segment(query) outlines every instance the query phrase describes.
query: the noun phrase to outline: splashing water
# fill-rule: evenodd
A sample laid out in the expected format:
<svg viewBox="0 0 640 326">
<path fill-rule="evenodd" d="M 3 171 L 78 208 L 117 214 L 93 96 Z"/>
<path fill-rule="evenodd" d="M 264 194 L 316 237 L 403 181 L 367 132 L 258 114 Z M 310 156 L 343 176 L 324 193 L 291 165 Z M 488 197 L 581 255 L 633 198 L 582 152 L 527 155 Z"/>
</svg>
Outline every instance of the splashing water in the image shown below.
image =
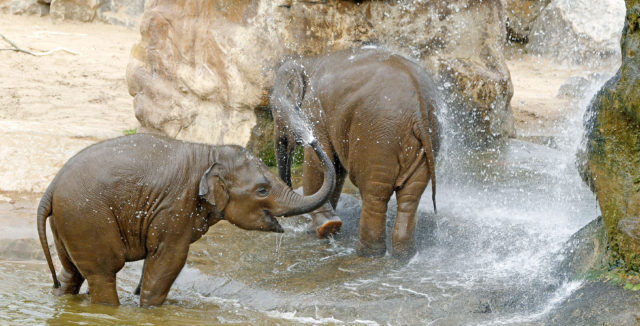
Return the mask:
<svg viewBox="0 0 640 326">
<path fill-rule="evenodd" d="M 243 324 L 354 324 L 359 325 L 406 324 L 455 325 L 534 325 L 581 286 L 581 282 L 568 280 L 563 270 L 563 250 L 569 237 L 599 214 L 594 197 L 580 180 L 574 162 L 574 154 L 581 141 L 583 108 L 600 85 L 595 84 L 578 105 L 581 109 L 560 125 L 555 147 L 539 145 L 520 140 L 509 140 L 505 144 L 484 152 L 474 152 L 457 145 L 445 103 L 441 103 L 443 145 L 438 161 L 438 216 L 433 215 L 428 192 L 421 199 L 416 234 L 417 254 L 408 262 L 399 262 L 388 256 L 374 259 L 358 257 L 355 252 L 361 206 L 359 199 L 345 194 L 337 207 L 344 223 L 341 232 L 326 241 L 306 233 L 310 222 L 307 216 L 283 219 L 281 223 L 286 232 L 282 234 L 248 232 L 222 222 L 212 228 L 204 238 L 191 246 L 189 262 L 174 285 L 164 306 L 153 309 L 137 309 L 138 297 L 132 293 L 140 277 L 142 262 L 129 263 L 118 275 L 118 289 L 123 306 L 118 308 L 90 305 L 87 294 L 59 298 L 50 295 L 51 281 L 45 261 L 24 260 L 32 256 L 21 254 L 0 260 L 0 323 L 33 324 L 47 323 L 182 324 L 238 323 Z M 306 144 L 313 139 L 312 120 L 302 115 L 291 121 L 291 126 Z M 388 211 L 387 232 L 388 246 L 395 215 L 395 200 L 391 200 Z M 1 243 L 3 249 L 16 247 L 15 239 Z M 36 238 L 31 245 L 20 245 L 41 252 Z M 86 293 L 86 283 L 80 293 Z"/>
</svg>

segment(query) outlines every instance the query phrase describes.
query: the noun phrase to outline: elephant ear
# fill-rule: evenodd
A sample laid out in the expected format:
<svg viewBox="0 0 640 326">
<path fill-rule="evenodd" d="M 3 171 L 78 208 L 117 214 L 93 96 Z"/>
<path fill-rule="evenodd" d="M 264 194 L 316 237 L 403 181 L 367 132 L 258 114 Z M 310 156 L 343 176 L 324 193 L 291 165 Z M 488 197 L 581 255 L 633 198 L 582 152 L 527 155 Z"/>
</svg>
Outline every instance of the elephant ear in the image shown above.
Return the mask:
<svg viewBox="0 0 640 326">
<path fill-rule="evenodd" d="M 304 70 L 300 67 L 296 67 L 297 69 L 293 70 L 289 76 L 289 79 L 287 83 L 287 90 L 289 94 L 289 97 L 295 105 L 295 109 L 298 111 L 300 110 L 306 91 L 306 79 Z"/>
<path fill-rule="evenodd" d="M 284 63 L 279 69 L 274 88 L 272 102 L 277 103 L 281 103 L 284 105 L 291 105 L 296 110 L 300 110 L 301 105 L 307 90 L 307 81 L 305 69 L 300 63 L 294 60 L 291 60 Z"/>
<path fill-rule="evenodd" d="M 201 178 L 199 186 L 199 196 L 216 207 L 218 211 L 222 212 L 226 206 L 229 200 L 229 196 L 225 182 L 221 175 L 222 167 L 220 163 L 214 163 L 204 173 Z"/>
</svg>

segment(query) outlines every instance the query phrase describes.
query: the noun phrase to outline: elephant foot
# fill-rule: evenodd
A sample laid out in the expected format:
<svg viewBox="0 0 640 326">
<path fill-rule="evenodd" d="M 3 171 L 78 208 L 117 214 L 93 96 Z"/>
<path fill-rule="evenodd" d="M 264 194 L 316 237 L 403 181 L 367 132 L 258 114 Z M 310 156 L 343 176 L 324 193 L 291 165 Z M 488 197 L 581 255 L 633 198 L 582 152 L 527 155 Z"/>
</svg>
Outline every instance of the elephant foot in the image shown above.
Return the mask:
<svg viewBox="0 0 640 326">
<path fill-rule="evenodd" d="M 359 256 L 366 257 L 381 257 L 385 255 L 386 253 L 386 246 L 384 242 L 380 244 L 366 246 L 360 241 L 358 241 L 356 252 Z"/>
<path fill-rule="evenodd" d="M 391 255 L 396 259 L 397 259 L 404 262 L 404 261 L 408 261 L 416 255 L 417 251 L 415 248 L 411 248 L 399 249 L 393 248 Z"/>
<path fill-rule="evenodd" d="M 330 219 L 326 220 L 323 224 L 316 228 L 317 233 L 319 238 L 325 238 L 330 235 L 337 233 L 340 229 L 342 224 L 342 221 L 336 216 L 335 216 Z"/>
<path fill-rule="evenodd" d="M 80 274 L 75 274 L 67 271 L 63 269 L 59 274 L 58 278 L 60 282 L 60 287 L 53 289 L 52 293 L 56 296 L 62 296 L 68 294 L 78 294 L 82 284 L 84 280 Z"/>
</svg>

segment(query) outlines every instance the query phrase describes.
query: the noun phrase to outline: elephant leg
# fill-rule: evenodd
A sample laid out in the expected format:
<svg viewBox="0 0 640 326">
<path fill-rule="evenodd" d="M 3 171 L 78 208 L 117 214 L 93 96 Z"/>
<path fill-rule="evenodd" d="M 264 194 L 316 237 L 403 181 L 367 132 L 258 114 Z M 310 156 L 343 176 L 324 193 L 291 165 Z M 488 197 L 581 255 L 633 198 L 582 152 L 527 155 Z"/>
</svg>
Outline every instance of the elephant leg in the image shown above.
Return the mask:
<svg viewBox="0 0 640 326">
<path fill-rule="evenodd" d="M 275 148 L 277 161 L 277 165 L 279 173 L 280 178 L 290 187 L 292 187 L 291 170 L 292 157 L 292 153 L 294 148 L 286 136 L 277 136 L 275 138 Z M 278 130 L 278 134 L 283 132 Z"/>
<path fill-rule="evenodd" d="M 335 188 L 331 197 L 330 198 L 330 202 L 334 210 L 336 209 L 346 178 L 347 174 L 346 170 L 340 161 L 336 156 L 333 161 L 334 161 L 334 165 L 336 173 L 336 179 Z"/>
<path fill-rule="evenodd" d="M 67 252 L 59 238 L 52 222 L 50 223 L 51 229 L 54 236 L 54 241 L 58 255 L 62 268 L 57 277 L 60 282 L 60 287 L 53 290 L 53 294 L 57 296 L 68 294 L 78 294 L 82 284 L 85 280 L 71 260 Z M 53 217 L 49 218 L 53 220 Z"/>
<path fill-rule="evenodd" d="M 168 244 L 165 238 L 165 243 L 158 244 L 158 249 L 152 254 L 148 255 L 145 261 L 140 297 L 140 306 L 144 307 L 161 305 L 165 300 L 169 292 L 170 288 L 185 264 L 187 257 L 189 247 L 188 240 L 177 244 Z"/>
<path fill-rule="evenodd" d="M 303 168 L 303 186 L 305 195 L 309 195 L 315 193 L 321 188 L 323 181 L 323 169 L 319 160 L 315 155 L 312 148 L 305 147 L 304 152 L 305 162 Z M 338 232 L 342 224 L 341 219 L 337 216 L 331 203 L 327 202 L 321 207 L 310 213 L 313 220 L 313 225 L 319 237 L 323 238 Z M 333 153 L 328 152 L 327 154 L 333 162 Z M 330 147 L 323 143 L 323 148 L 327 151 Z M 336 190 L 334 190 L 333 199 Z"/>
<path fill-rule="evenodd" d="M 103 234 L 93 234 L 87 235 L 87 238 L 81 240 L 77 237 L 65 242 L 68 255 L 71 258 L 81 275 L 85 276 L 89 286 L 89 294 L 91 302 L 95 304 L 115 305 L 119 305 L 119 301 L 116 286 L 116 273 L 124 266 L 125 262 L 124 253 L 125 249 L 118 236 L 119 236 L 117 229 L 109 228 L 102 225 L 95 225 L 95 229 L 102 230 Z M 93 239 L 89 242 L 85 239 Z"/>
<path fill-rule="evenodd" d="M 120 305 L 116 287 L 116 273 L 104 273 L 102 274 L 95 274 L 87 276 L 90 292 L 89 292 L 91 303 L 95 304 L 116 305 Z"/>
<path fill-rule="evenodd" d="M 125 262 L 123 257 L 117 254 L 109 255 L 103 250 L 95 250 L 87 254 L 91 254 L 93 259 L 85 259 L 79 258 L 78 268 L 86 277 L 89 287 L 89 292 L 91 303 L 97 304 L 114 305 L 120 305 L 116 285 L 116 273 L 123 267 Z"/>
<path fill-rule="evenodd" d="M 361 186 L 362 200 L 362 209 L 359 230 L 359 241 L 357 247 L 357 253 L 361 256 L 383 256 L 386 252 L 386 245 L 385 241 L 386 233 L 386 217 L 388 202 L 394 190 L 392 182 L 374 181 L 370 181 Z M 383 174 L 383 171 L 378 174 Z"/>
<path fill-rule="evenodd" d="M 397 202 L 398 203 L 396 220 L 392 232 L 392 256 L 402 259 L 407 259 L 412 257 L 416 253 L 415 244 L 416 213 L 420 199 L 428 183 L 428 176 L 424 162 L 408 179 L 402 188 L 396 190 Z"/>
<path fill-rule="evenodd" d="M 140 295 L 141 288 L 144 275 L 144 273 L 146 265 L 146 259 L 143 264 L 141 276 L 138 284 L 134 291 L 134 295 Z"/>
</svg>

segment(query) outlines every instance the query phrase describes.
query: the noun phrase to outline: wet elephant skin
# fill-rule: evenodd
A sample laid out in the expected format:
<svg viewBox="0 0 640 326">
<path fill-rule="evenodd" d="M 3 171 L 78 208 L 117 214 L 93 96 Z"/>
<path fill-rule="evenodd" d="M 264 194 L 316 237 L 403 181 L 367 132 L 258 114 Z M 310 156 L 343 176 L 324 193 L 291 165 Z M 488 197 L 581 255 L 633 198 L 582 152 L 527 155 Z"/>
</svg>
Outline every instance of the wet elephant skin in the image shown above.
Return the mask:
<svg viewBox="0 0 640 326">
<path fill-rule="evenodd" d="M 435 211 L 435 158 L 439 149 L 439 125 L 435 113 L 438 101 L 437 89 L 430 75 L 418 64 L 406 58 L 375 47 L 364 47 L 321 56 L 289 60 L 283 63 L 277 72 L 270 102 L 274 119 L 274 141 L 280 175 L 290 186 L 291 180 L 290 168 L 292 151 L 305 137 L 305 131 L 300 121 L 307 121 L 313 134 L 326 150 L 335 167 L 337 177 L 335 190 L 330 202 L 312 213 L 317 233 L 321 237 L 336 231 L 341 221 L 334 213 L 346 175 L 359 188 L 363 203 L 359 232 L 358 251 L 363 256 L 377 256 L 386 254 L 385 227 L 387 204 L 394 191 L 398 200 L 397 218 L 392 233 L 392 255 L 399 257 L 410 257 L 415 253 L 414 234 L 416 223 L 415 215 L 420 198 L 428 183 L 432 183 L 432 198 Z M 303 174 L 304 194 L 313 193 L 321 186 L 323 172 L 319 161 L 311 155 L 312 151 L 306 147 Z"/>
<path fill-rule="evenodd" d="M 216 146 L 186 142 L 149 134 L 138 134 L 108 140 L 88 147 L 71 158 L 58 173 L 45 192 L 38 207 L 37 222 L 40 239 L 54 282 L 54 295 L 77 294 L 84 279 L 88 281 L 91 303 L 119 305 L 116 289 L 116 273 L 129 261 L 145 259 L 140 292 L 140 306 L 159 305 L 163 303 L 172 284 L 185 263 L 190 244 L 197 240 L 214 224 L 223 219 L 243 229 L 279 232 L 284 231 L 274 216 L 289 216 L 311 211 L 321 206 L 333 191 L 336 177 L 330 168 L 320 190 L 311 196 L 297 195 L 261 162 L 239 146 Z M 56 276 L 46 238 L 45 223 L 49 219 L 62 270 Z M 312 142 L 312 146 L 326 166 L 331 164 L 317 142 Z"/>
</svg>

